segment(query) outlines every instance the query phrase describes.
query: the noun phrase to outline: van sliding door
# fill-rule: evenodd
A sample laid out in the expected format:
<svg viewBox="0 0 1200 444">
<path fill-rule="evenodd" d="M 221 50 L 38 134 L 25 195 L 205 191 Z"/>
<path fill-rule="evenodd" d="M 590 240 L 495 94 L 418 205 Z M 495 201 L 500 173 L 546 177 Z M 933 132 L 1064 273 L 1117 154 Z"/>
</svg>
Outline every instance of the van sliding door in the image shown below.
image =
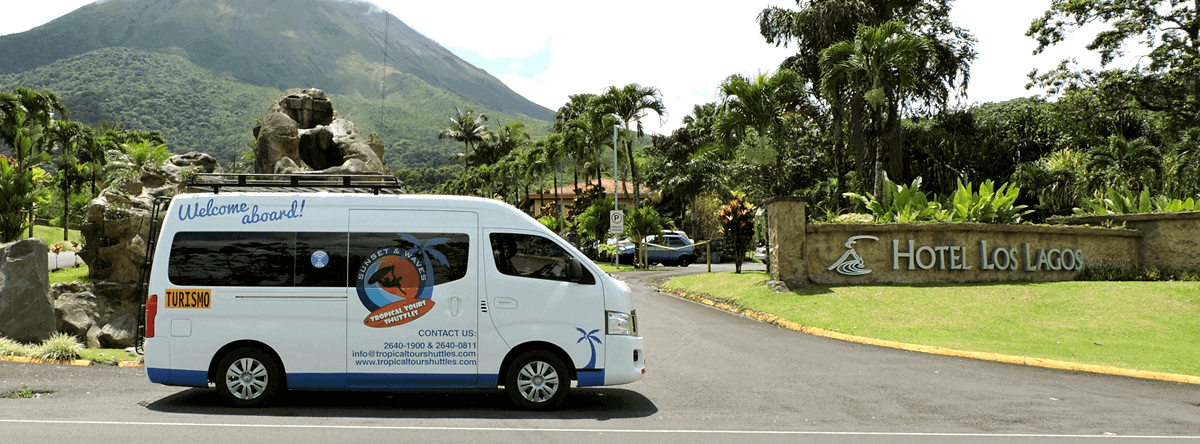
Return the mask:
<svg viewBox="0 0 1200 444">
<path fill-rule="evenodd" d="M 351 210 L 349 226 L 349 290 L 347 309 L 347 384 L 354 388 L 414 388 L 475 387 L 478 383 L 478 268 L 471 259 L 479 244 L 477 214 L 468 212 L 403 210 Z"/>
</svg>

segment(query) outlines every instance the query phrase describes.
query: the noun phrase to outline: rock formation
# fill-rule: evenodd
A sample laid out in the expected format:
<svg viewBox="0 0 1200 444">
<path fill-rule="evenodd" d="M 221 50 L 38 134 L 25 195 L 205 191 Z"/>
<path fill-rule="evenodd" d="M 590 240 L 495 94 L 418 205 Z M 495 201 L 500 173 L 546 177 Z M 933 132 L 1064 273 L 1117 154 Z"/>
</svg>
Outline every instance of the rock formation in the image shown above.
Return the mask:
<svg viewBox="0 0 1200 444">
<path fill-rule="evenodd" d="M 29 238 L 6 244 L 0 245 L 0 336 L 20 342 L 35 343 L 49 338 L 55 331 L 55 320 L 48 289 L 47 246 L 40 238 Z"/>
<path fill-rule="evenodd" d="M 152 223 L 152 216 L 156 202 L 166 204 L 165 199 L 180 192 L 188 172 L 203 173 L 225 172 L 211 155 L 200 153 L 188 153 L 174 156 L 161 164 L 143 166 L 137 181 L 104 190 L 87 208 L 87 221 L 81 230 L 85 243 L 78 255 L 89 265 L 89 277 L 97 281 L 86 284 L 71 283 L 54 285 L 50 290 L 53 303 L 53 314 L 57 319 L 57 330 L 85 338 L 89 347 L 123 348 L 135 345 L 138 338 L 138 323 L 145 294 L 138 293 L 138 286 L 151 232 L 160 229 L 162 216 Z M 40 261 L 44 271 L 46 262 L 44 258 Z"/>
<path fill-rule="evenodd" d="M 290 174 L 312 172 L 332 174 L 384 174 L 382 161 L 383 149 L 382 144 L 370 143 L 360 135 L 352 122 L 341 117 L 333 107 L 326 93 L 317 88 L 301 89 L 297 88 L 286 91 L 269 109 L 261 124 L 253 130 L 256 141 L 254 149 L 256 173 Z"/>
</svg>

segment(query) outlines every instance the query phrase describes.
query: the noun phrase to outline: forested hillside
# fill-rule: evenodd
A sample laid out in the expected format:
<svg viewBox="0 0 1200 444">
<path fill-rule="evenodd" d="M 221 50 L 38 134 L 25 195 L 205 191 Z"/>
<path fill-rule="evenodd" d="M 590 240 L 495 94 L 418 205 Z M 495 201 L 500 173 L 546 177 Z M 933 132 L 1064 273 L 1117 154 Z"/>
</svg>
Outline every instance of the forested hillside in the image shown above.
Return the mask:
<svg viewBox="0 0 1200 444">
<path fill-rule="evenodd" d="M 124 48 L 105 48 L 56 62 L 25 72 L 0 76 L 0 91 L 20 86 L 55 92 L 71 112 L 71 119 L 93 125 L 101 121 L 135 130 L 161 131 L 167 139 L 170 151 L 177 153 L 197 151 L 210 153 L 227 165 L 253 144 L 252 129 L 271 103 L 282 94 L 282 90 L 240 83 L 228 73 L 216 73 L 199 67 L 180 55 L 167 53 L 152 53 Z M 362 134 L 377 133 L 387 148 L 385 162 L 390 168 L 447 165 L 450 154 L 461 150 L 461 145 L 451 140 L 437 140 L 437 133 L 454 113 L 454 106 L 469 107 L 473 105 L 450 93 L 434 88 L 411 75 L 390 76 L 392 93 L 385 102 L 359 95 L 333 95 L 332 100 L 339 113 L 355 122 Z M 495 121 L 513 121 L 519 118 L 483 109 Z M 548 123 L 533 121 L 527 123 L 532 132 L 544 134 Z"/>
</svg>

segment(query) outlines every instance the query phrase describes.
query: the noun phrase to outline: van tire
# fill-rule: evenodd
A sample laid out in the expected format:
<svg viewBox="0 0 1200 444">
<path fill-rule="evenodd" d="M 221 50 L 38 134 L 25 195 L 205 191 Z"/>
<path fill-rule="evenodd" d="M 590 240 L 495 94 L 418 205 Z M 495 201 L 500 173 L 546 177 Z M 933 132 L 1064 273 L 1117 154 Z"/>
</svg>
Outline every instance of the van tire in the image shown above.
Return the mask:
<svg viewBox="0 0 1200 444">
<path fill-rule="evenodd" d="M 218 392 L 229 404 L 239 407 L 248 407 L 266 405 L 282 388 L 283 378 L 274 359 L 266 353 L 256 348 L 245 347 L 233 350 L 224 357 L 217 369 L 216 384 Z"/>
<path fill-rule="evenodd" d="M 505 389 L 513 403 L 521 408 L 531 410 L 547 410 L 555 408 L 565 399 L 571 384 L 570 375 L 562 361 L 557 355 L 543 350 L 532 350 L 519 355 L 508 369 L 505 380 Z"/>
<path fill-rule="evenodd" d="M 689 255 L 683 255 L 676 264 L 681 267 L 686 267 L 690 265 L 690 264 L 694 262 L 694 257 Z"/>
</svg>

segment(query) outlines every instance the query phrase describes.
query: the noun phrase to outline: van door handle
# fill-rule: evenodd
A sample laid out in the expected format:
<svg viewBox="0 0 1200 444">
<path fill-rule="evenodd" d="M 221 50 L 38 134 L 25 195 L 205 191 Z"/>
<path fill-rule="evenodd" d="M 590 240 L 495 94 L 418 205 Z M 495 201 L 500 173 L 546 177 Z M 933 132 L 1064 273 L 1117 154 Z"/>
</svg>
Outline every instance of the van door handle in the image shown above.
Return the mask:
<svg viewBox="0 0 1200 444">
<path fill-rule="evenodd" d="M 460 303 L 460 297 L 452 297 L 450 300 L 451 304 L 451 308 L 446 312 L 452 316 L 458 316 L 461 314 Z"/>
<path fill-rule="evenodd" d="M 518 306 L 517 300 L 511 298 L 505 297 L 499 297 L 495 299 L 495 308 L 512 309 L 516 309 Z"/>
</svg>

